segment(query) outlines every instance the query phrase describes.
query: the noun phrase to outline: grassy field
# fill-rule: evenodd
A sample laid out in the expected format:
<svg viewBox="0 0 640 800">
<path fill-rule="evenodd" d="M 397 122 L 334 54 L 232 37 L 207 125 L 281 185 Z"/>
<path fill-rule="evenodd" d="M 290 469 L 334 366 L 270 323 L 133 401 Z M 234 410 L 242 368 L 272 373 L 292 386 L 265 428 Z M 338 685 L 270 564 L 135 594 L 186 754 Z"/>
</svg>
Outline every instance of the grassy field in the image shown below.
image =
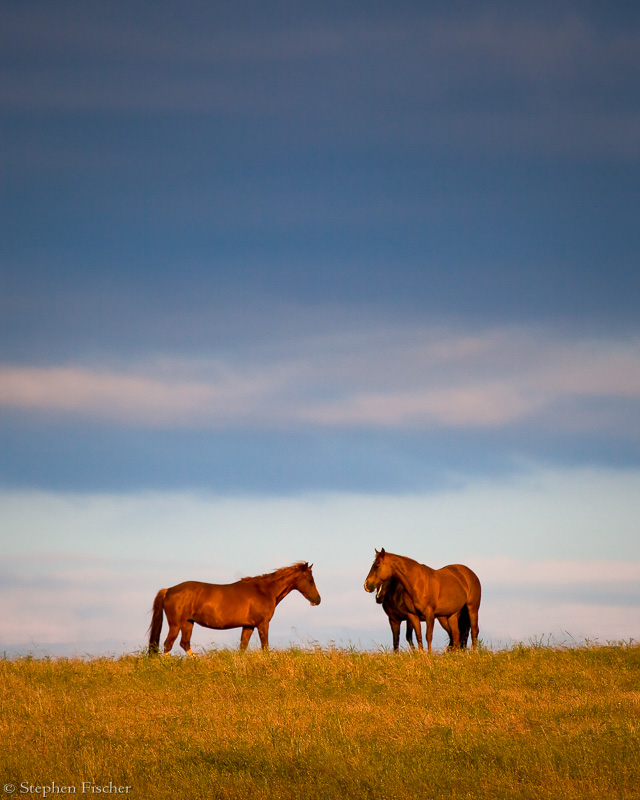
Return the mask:
<svg viewBox="0 0 640 800">
<path fill-rule="evenodd" d="M 312 798 L 389 800 L 393 798 L 584 798 L 640 798 L 640 645 L 559 649 L 531 646 L 496 652 L 454 653 L 430 656 L 336 650 L 251 652 L 243 655 L 224 650 L 193 658 L 126 657 L 115 660 L 20 659 L 0 661 L 1 788 L 15 796 L 56 797 L 72 794 L 96 797 L 108 794 L 139 798 Z"/>
</svg>

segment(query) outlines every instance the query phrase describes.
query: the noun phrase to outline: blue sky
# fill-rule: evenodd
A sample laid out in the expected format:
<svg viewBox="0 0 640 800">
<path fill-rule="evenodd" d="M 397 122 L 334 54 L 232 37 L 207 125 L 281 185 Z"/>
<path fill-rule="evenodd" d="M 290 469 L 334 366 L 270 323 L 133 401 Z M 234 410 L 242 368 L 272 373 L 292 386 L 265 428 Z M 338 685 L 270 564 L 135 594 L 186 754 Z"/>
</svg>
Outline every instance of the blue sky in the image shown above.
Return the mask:
<svg viewBox="0 0 640 800">
<path fill-rule="evenodd" d="M 0 389 L 0 540 L 4 554 L 0 593 L 10 613 L 0 625 L 0 643 L 7 649 L 65 652 L 121 652 L 142 645 L 156 589 L 191 578 L 224 582 L 303 559 L 313 561 L 323 604 L 311 610 L 300 597 L 287 599 L 273 619 L 273 641 L 390 644 L 385 617 L 361 586 L 377 546 L 435 566 L 461 561 L 476 569 L 485 587 L 480 633 L 488 644 L 539 638 L 612 640 L 637 636 L 640 624 L 640 457 L 639 186 L 640 170 L 640 13 L 626 3 L 424 3 L 408 2 L 296 3 L 78 3 L 56 3 L 5 4 L 0 11 L 0 162 L 2 173 Z M 200 631 L 198 643 L 236 644 L 237 635 Z"/>
</svg>

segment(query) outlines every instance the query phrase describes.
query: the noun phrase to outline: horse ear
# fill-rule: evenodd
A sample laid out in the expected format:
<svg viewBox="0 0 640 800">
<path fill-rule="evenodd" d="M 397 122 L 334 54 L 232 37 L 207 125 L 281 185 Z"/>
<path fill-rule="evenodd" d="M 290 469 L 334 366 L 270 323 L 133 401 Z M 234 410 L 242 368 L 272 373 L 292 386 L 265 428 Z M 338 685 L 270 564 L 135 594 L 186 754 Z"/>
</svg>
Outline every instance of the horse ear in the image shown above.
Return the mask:
<svg viewBox="0 0 640 800">
<path fill-rule="evenodd" d="M 314 564 L 308 564 L 307 562 L 307 567 L 310 571 L 312 569 L 313 565 Z"/>
<path fill-rule="evenodd" d="M 385 555 L 385 550 L 383 547 L 380 551 L 379 555 L 382 557 L 386 556 Z"/>
<path fill-rule="evenodd" d="M 376 556 L 380 555 L 380 551 L 379 551 L 375 548 L 374 548 Z"/>
</svg>

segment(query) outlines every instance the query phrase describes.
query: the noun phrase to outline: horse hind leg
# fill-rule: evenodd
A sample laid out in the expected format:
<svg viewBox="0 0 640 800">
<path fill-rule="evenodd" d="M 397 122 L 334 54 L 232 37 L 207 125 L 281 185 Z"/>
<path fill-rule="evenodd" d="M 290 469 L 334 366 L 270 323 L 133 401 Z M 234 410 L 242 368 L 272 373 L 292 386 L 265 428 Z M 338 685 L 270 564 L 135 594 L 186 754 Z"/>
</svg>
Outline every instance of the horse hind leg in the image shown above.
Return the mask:
<svg viewBox="0 0 640 800">
<path fill-rule="evenodd" d="M 172 622 L 169 627 L 169 631 L 164 643 L 163 654 L 166 656 L 170 654 L 171 650 L 180 630 L 180 626 L 179 623 Z"/>
<path fill-rule="evenodd" d="M 413 628 L 408 619 L 406 621 L 406 640 L 411 650 L 415 650 L 415 647 L 413 639 Z M 399 630 L 398 633 L 399 635 Z"/>
<path fill-rule="evenodd" d="M 451 645 L 451 649 L 459 649 L 460 645 L 460 632 L 458 618 L 459 615 L 455 614 L 448 618 L 448 622 L 450 627 Z"/>
<path fill-rule="evenodd" d="M 440 624 L 445 631 L 448 635 L 449 639 L 449 643 L 447 649 L 451 649 L 453 646 L 453 638 L 450 624 L 448 618 L 443 616 L 436 617 Z"/>
<path fill-rule="evenodd" d="M 243 652 L 247 649 L 251 636 L 255 628 L 251 626 L 244 626 L 242 629 L 240 644 L 240 651 Z"/>
<path fill-rule="evenodd" d="M 478 610 L 469 608 L 469 621 L 471 634 L 472 644 L 472 649 L 476 651 L 479 633 L 478 614 Z"/>
</svg>

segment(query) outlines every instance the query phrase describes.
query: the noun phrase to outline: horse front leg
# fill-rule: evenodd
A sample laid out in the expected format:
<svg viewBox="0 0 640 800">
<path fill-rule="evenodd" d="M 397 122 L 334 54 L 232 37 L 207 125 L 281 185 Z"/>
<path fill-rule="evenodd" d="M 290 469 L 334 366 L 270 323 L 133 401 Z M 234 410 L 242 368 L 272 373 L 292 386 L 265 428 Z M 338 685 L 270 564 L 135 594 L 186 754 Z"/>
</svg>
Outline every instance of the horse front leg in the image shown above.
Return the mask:
<svg viewBox="0 0 640 800">
<path fill-rule="evenodd" d="M 240 646 L 240 651 L 243 652 L 247 649 L 251 636 L 254 630 L 254 626 L 243 626 L 241 635 Z"/>
<path fill-rule="evenodd" d="M 181 631 L 181 638 L 180 645 L 188 656 L 194 656 L 190 643 L 194 622 L 189 620 L 183 624 Z"/>
<path fill-rule="evenodd" d="M 389 618 L 389 624 L 392 632 L 393 650 L 396 653 L 399 649 L 399 643 L 401 622 L 395 619 Z"/>
<path fill-rule="evenodd" d="M 269 625 L 269 621 L 266 622 L 258 625 L 258 633 L 260 638 L 261 646 L 263 650 L 269 650 L 268 635 Z"/>
<path fill-rule="evenodd" d="M 415 614 L 407 614 L 407 639 L 409 637 L 411 629 L 415 634 L 419 650 L 422 651 L 423 650 L 422 635 L 421 629 L 420 620 L 419 616 Z"/>
<path fill-rule="evenodd" d="M 406 625 L 406 640 L 411 650 L 415 650 L 415 646 L 413 640 L 413 629 L 407 618 Z"/>
<path fill-rule="evenodd" d="M 432 644 L 433 632 L 435 619 L 434 608 L 427 608 L 425 613 L 426 631 L 426 636 L 428 652 L 430 654 L 432 651 Z"/>
</svg>

